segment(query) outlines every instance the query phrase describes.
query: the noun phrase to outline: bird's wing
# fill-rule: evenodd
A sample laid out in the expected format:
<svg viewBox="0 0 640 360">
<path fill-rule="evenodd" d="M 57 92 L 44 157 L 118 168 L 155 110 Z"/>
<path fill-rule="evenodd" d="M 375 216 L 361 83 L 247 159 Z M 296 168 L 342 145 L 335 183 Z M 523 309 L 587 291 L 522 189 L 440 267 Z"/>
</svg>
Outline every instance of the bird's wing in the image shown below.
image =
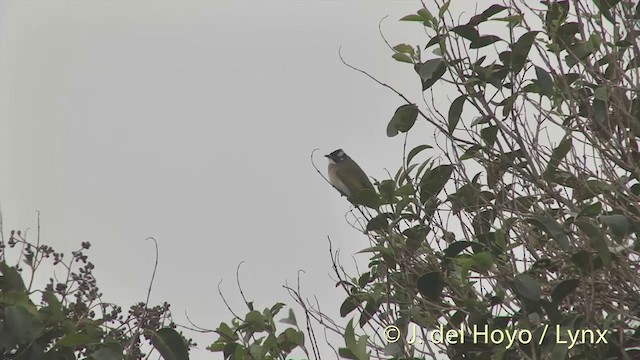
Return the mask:
<svg viewBox="0 0 640 360">
<path fill-rule="evenodd" d="M 350 189 L 359 190 L 363 189 L 367 189 L 375 191 L 374 187 L 367 176 L 361 168 L 355 162 L 350 169 L 343 167 L 337 169 L 341 179 L 343 179 L 344 184 Z"/>
</svg>

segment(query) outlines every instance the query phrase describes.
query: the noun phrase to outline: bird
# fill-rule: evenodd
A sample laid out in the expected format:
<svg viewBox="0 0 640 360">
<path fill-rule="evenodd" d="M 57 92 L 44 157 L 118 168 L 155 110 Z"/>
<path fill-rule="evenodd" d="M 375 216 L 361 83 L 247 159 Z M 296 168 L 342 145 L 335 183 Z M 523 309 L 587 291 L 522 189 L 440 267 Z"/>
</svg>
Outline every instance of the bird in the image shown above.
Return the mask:
<svg viewBox="0 0 640 360">
<path fill-rule="evenodd" d="M 374 187 L 366 174 L 355 161 L 350 158 L 342 149 L 338 149 L 327 155 L 323 155 L 328 159 L 328 174 L 329 182 L 344 196 L 350 199 L 360 191 L 365 189 L 375 191 Z"/>
</svg>

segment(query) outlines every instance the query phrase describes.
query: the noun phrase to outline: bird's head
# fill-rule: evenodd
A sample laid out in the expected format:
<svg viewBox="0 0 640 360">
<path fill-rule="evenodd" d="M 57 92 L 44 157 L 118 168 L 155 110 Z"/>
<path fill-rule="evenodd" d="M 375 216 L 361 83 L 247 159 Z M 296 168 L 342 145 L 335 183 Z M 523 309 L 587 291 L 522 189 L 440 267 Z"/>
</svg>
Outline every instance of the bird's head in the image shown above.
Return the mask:
<svg viewBox="0 0 640 360">
<path fill-rule="evenodd" d="M 338 149 L 329 154 L 323 156 L 327 157 L 330 163 L 339 164 L 349 158 L 346 154 L 342 149 Z"/>
</svg>

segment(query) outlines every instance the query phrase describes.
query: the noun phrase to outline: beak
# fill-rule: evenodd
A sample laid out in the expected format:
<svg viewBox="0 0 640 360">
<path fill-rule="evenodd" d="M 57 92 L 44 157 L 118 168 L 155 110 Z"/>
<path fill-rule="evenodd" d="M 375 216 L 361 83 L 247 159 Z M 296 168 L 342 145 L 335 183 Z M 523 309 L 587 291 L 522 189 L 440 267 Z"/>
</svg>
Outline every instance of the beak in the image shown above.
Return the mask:
<svg viewBox="0 0 640 360">
<path fill-rule="evenodd" d="M 324 155 L 324 157 L 329 158 L 330 158 L 330 155 Z"/>
</svg>

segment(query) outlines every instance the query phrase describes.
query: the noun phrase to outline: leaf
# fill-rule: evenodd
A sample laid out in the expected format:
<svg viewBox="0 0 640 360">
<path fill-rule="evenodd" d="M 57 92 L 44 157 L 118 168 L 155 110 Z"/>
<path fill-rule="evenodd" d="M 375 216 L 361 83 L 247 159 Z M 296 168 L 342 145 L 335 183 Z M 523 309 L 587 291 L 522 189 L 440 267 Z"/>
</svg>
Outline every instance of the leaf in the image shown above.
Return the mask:
<svg viewBox="0 0 640 360">
<path fill-rule="evenodd" d="M 607 101 L 609 98 L 609 89 L 607 85 L 603 85 L 599 87 L 594 91 L 594 97 L 599 100 L 603 101 Z"/>
<path fill-rule="evenodd" d="M 616 23 L 612 17 L 612 16 L 609 10 L 615 7 L 620 1 L 621 0 L 594 0 L 593 2 L 600 11 L 603 16 L 612 23 Z"/>
<path fill-rule="evenodd" d="M 524 297 L 530 300 L 536 301 L 540 299 L 541 295 L 541 290 L 540 286 L 537 281 L 527 274 L 522 273 L 515 276 L 514 281 L 515 286 L 520 294 Z"/>
<path fill-rule="evenodd" d="M 444 15 L 448 9 L 450 4 L 451 0 L 447 0 L 439 10 L 439 18 L 443 18 Z"/>
<path fill-rule="evenodd" d="M 565 250 L 565 251 L 569 250 L 570 246 L 568 238 L 561 226 L 552 218 L 548 216 L 536 215 L 526 220 L 530 223 L 536 226 L 545 232 L 557 242 L 561 249 Z"/>
<path fill-rule="evenodd" d="M 472 42 L 477 40 L 480 36 L 478 32 L 475 28 L 474 26 L 470 25 L 466 24 L 468 25 L 461 25 L 451 28 L 450 31 L 455 33 Z"/>
<path fill-rule="evenodd" d="M 19 305 L 4 306 L 4 328 L 14 337 L 18 344 L 25 345 L 34 341 L 44 329 L 42 322 L 37 315 L 30 312 L 26 307 Z"/>
<path fill-rule="evenodd" d="M 367 223 L 366 230 L 367 232 L 372 231 L 383 231 L 388 230 L 389 224 L 388 222 L 389 214 L 385 213 L 383 213 L 376 216 Z"/>
<path fill-rule="evenodd" d="M 481 130 L 481 137 L 485 142 L 487 145 L 492 146 L 495 142 L 497 138 L 497 134 L 499 129 L 498 126 L 490 126 Z"/>
<path fill-rule="evenodd" d="M 598 202 L 595 203 L 590 205 L 581 210 L 577 217 L 585 216 L 588 217 L 594 217 L 600 214 L 602 210 L 602 203 Z"/>
<path fill-rule="evenodd" d="M 553 150 L 550 160 L 543 176 L 547 180 L 553 180 L 554 176 L 557 171 L 558 166 L 562 160 L 569 152 L 572 148 L 572 138 L 569 136 L 565 136 L 558 146 Z"/>
<path fill-rule="evenodd" d="M 417 287 L 421 295 L 426 299 L 433 301 L 437 301 L 440 297 L 445 285 L 444 278 L 441 272 L 433 272 L 422 275 L 418 278 L 417 283 Z"/>
<path fill-rule="evenodd" d="M 453 101 L 449 109 L 448 118 L 448 128 L 449 134 L 452 134 L 460 119 L 467 96 L 465 95 L 461 95 Z"/>
<path fill-rule="evenodd" d="M 436 60 L 441 60 L 437 64 L 436 69 L 430 72 L 429 68 L 425 69 L 424 76 L 430 75 L 429 79 L 425 79 L 421 74 L 422 86 L 422 90 L 424 91 L 428 89 L 436 83 L 445 73 L 447 68 L 445 62 L 440 59 L 433 59 Z M 422 68 L 427 62 L 432 60 L 428 60 L 428 61 L 422 64 L 418 64 L 414 65 L 414 69 L 419 75 L 422 69 Z"/>
<path fill-rule="evenodd" d="M 550 97 L 553 95 L 553 88 L 554 84 L 552 79 L 548 72 L 541 68 L 537 66 L 535 68 L 537 79 L 536 83 L 540 89 L 543 96 L 544 95 Z"/>
<path fill-rule="evenodd" d="M 566 297 L 574 291 L 580 284 L 580 280 L 576 279 L 570 279 L 563 281 L 554 288 L 551 295 L 552 301 L 554 304 L 558 304 Z"/>
<path fill-rule="evenodd" d="M 402 53 L 398 53 L 400 52 L 392 54 L 392 58 L 400 62 L 410 63 L 413 64 L 413 60 L 412 59 L 409 55 Z"/>
<path fill-rule="evenodd" d="M 407 15 L 401 18 L 400 21 L 409 21 L 420 22 L 424 22 L 425 20 L 422 16 L 415 14 L 409 14 L 411 15 Z"/>
<path fill-rule="evenodd" d="M 579 229 L 585 233 L 588 237 L 590 241 L 591 246 L 597 251 L 604 265 L 607 265 L 611 262 L 612 256 L 609 250 L 607 242 L 605 238 L 602 233 L 601 229 L 591 223 L 587 221 L 578 219 L 575 222 Z"/>
<path fill-rule="evenodd" d="M 414 125 L 416 120 L 419 113 L 418 108 L 415 104 L 406 104 L 398 107 L 389 123 L 387 127 L 387 136 L 392 137 L 396 136 L 400 132 L 406 132 L 410 130 Z"/>
<path fill-rule="evenodd" d="M 484 35 L 472 41 L 469 47 L 471 49 L 476 49 L 484 47 L 494 43 L 500 40 L 503 40 L 499 37 L 494 35 Z"/>
<path fill-rule="evenodd" d="M 425 46 L 425 49 L 429 48 L 429 47 L 440 43 L 440 40 L 444 37 L 440 35 L 436 35 L 430 39 Z"/>
<path fill-rule="evenodd" d="M 354 310 L 362 303 L 362 299 L 359 300 L 356 296 L 352 295 L 349 295 L 343 302 L 340 308 L 339 312 L 341 317 L 345 317 Z"/>
<path fill-rule="evenodd" d="M 289 309 L 288 317 L 286 318 L 281 319 L 280 322 L 283 323 L 295 326 L 297 326 L 297 322 L 295 314 L 292 308 Z"/>
<path fill-rule="evenodd" d="M 513 46 L 511 56 L 511 67 L 514 74 L 520 72 L 524 66 L 527 60 L 529 53 L 531 47 L 534 41 L 536 36 L 539 31 L 529 31 L 520 37 Z"/>
<path fill-rule="evenodd" d="M 420 184 L 420 197 L 423 204 L 432 197 L 438 195 L 448 181 L 453 171 L 453 165 L 450 164 L 446 165 L 441 165 L 428 171 L 421 179 Z"/>
<path fill-rule="evenodd" d="M 464 241 L 458 241 L 451 243 L 448 248 L 444 250 L 444 257 L 446 258 L 451 257 L 455 257 L 463 251 L 468 247 L 472 247 L 474 251 L 481 251 L 481 249 L 484 249 L 484 245 L 476 242 Z"/>
<path fill-rule="evenodd" d="M 431 59 L 426 61 L 420 66 L 419 73 L 420 77 L 424 80 L 428 80 L 433 78 L 437 71 L 445 62 L 440 58 L 435 59 Z"/>
<path fill-rule="evenodd" d="M 358 205 L 362 205 L 368 207 L 372 209 L 377 209 L 381 205 L 381 201 L 376 192 L 370 189 L 361 189 L 357 191 L 350 199 L 354 204 Z"/>
<path fill-rule="evenodd" d="M 600 220 L 607 225 L 607 226 L 613 233 L 615 236 L 622 237 L 631 233 L 633 229 L 627 217 L 621 214 L 612 214 L 610 215 L 603 215 L 599 217 Z"/>
<path fill-rule="evenodd" d="M 415 52 L 414 48 L 410 45 L 406 44 L 399 44 L 395 46 L 394 45 L 393 49 L 401 53 L 414 54 Z"/>
<path fill-rule="evenodd" d="M 471 147 L 467 148 L 463 154 L 460 158 L 460 160 L 465 160 L 473 158 L 479 153 L 482 148 L 481 146 L 477 145 L 472 145 Z"/>
<path fill-rule="evenodd" d="M 409 164 L 410 164 L 411 161 L 417 154 L 426 149 L 430 149 L 434 147 L 431 146 L 429 145 L 419 145 L 411 150 L 408 155 L 407 158 L 406 163 Z"/>
</svg>

